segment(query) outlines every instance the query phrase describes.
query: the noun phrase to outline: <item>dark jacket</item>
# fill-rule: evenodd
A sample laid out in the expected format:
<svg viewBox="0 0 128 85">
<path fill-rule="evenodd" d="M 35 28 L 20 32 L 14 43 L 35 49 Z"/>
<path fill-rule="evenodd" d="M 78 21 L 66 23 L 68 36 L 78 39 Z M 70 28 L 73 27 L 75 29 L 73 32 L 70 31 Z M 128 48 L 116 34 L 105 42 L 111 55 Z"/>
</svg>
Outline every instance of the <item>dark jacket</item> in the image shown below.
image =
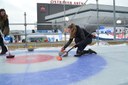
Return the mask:
<svg viewBox="0 0 128 85">
<path fill-rule="evenodd" d="M 1 32 L 5 35 L 8 35 L 10 30 L 9 27 L 9 20 L 7 19 L 4 21 L 0 20 L 0 28 Z"/>
<path fill-rule="evenodd" d="M 75 43 L 78 45 L 83 45 L 86 41 L 87 37 L 88 38 L 92 40 L 92 38 L 93 36 L 84 29 L 83 29 L 76 25 L 76 31 L 74 39 L 75 37 Z M 64 49 L 68 47 L 71 43 L 73 40 L 73 38 L 70 38 L 68 42 L 64 45 Z M 90 43 L 90 42 L 89 41 L 89 43 Z"/>
</svg>

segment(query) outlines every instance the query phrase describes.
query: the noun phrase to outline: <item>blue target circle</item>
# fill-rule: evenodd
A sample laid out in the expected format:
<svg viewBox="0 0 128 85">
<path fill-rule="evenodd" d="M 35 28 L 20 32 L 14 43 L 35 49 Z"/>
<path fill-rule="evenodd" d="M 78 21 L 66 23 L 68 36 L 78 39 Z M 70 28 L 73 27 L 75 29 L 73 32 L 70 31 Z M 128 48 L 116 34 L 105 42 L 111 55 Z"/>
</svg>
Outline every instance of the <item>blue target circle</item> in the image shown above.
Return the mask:
<svg viewBox="0 0 128 85">
<path fill-rule="evenodd" d="M 79 82 L 79 81 L 84 80 L 92 76 L 93 76 L 99 72 L 101 72 L 107 64 L 107 63 L 101 56 L 93 54 L 84 56 L 78 58 L 78 60 L 73 63 L 63 67 L 47 70 L 43 71 L 27 73 L 23 73 L 9 74 L 0 74 L 0 85 L 70 85 L 68 84 Z"/>
</svg>

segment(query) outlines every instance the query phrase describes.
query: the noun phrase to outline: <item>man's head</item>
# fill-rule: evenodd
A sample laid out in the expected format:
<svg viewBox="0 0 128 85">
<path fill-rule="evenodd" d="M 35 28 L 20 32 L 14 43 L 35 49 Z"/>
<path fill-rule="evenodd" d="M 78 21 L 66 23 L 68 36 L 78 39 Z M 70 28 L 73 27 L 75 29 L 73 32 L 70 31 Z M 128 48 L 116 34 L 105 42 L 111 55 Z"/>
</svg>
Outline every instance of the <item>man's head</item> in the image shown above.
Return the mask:
<svg viewBox="0 0 128 85">
<path fill-rule="evenodd" d="M 65 32 L 71 33 L 71 30 L 72 32 L 75 28 L 76 29 L 75 23 L 74 25 L 73 23 L 69 25 L 65 30 Z"/>
<path fill-rule="evenodd" d="M 74 29 L 75 28 L 75 24 L 73 23 L 67 27 L 70 29 Z"/>
</svg>

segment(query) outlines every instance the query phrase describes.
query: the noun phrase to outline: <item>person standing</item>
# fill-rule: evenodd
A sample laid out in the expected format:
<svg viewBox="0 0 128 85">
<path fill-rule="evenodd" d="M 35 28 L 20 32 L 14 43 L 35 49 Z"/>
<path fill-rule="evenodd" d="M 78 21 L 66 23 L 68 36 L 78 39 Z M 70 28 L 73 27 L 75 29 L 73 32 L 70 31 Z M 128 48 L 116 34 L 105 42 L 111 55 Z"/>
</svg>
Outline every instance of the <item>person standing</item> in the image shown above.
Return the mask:
<svg viewBox="0 0 128 85">
<path fill-rule="evenodd" d="M 0 42 L 1 50 L 2 50 L 0 54 L 1 55 L 6 54 L 6 53 L 8 50 L 4 43 L 4 42 L 3 38 L 7 36 L 8 34 L 9 36 L 9 30 L 10 32 L 9 28 L 9 24 L 8 15 L 6 13 L 5 9 L 0 9 Z"/>
</svg>

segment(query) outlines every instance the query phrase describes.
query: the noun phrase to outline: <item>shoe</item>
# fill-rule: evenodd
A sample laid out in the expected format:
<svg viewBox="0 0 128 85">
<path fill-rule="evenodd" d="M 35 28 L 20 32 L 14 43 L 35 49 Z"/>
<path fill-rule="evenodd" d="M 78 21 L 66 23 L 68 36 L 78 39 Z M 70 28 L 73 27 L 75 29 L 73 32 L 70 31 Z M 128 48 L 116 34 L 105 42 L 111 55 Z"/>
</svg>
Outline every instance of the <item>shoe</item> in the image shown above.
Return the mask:
<svg viewBox="0 0 128 85">
<path fill-rule="evenodd" d="M 75 54 L 74 57 L 79 57 L 83 54 Z"/>
<path fill-rule="evenodd" d="M 6 51 L 2 51 L 0 54 L 1 55 L 6 54 L 7 50 Z"/>
<path fill-rule="evenodd" d="M 5 46 L 0 54 L 1 55 L 6 54 L 7 50 L 8 51 L 6 47 Z"/>
<path fill-rule="evenodd" d="M 87 54 L 91 51 L 88 50 L 83 50 L 83 54 Z"/>
<path fill-rule="evenodd" d="M 94 54 L 92 53 L 97 54 L 96 52 L 91 49 L 87 50 L 89 51 L 89 54 Z"/>
<path fill-rule="evenodd" d="M 2 55 L 6 54 L 6 52 L 1 52 L 0 55 Z"/>
<path fill-rule="evenodd" d="M 84 52 L 76 52 L 76 56 L 75 54 L 74 57 L 79 57 L 84 54 L 82 53 Z"/>
<path fill-rule="evenodd" d="M 1 52 L 0 55 L 2 55 L 6 54 L 7 51 L 3 52 Z"/>
</svg>

